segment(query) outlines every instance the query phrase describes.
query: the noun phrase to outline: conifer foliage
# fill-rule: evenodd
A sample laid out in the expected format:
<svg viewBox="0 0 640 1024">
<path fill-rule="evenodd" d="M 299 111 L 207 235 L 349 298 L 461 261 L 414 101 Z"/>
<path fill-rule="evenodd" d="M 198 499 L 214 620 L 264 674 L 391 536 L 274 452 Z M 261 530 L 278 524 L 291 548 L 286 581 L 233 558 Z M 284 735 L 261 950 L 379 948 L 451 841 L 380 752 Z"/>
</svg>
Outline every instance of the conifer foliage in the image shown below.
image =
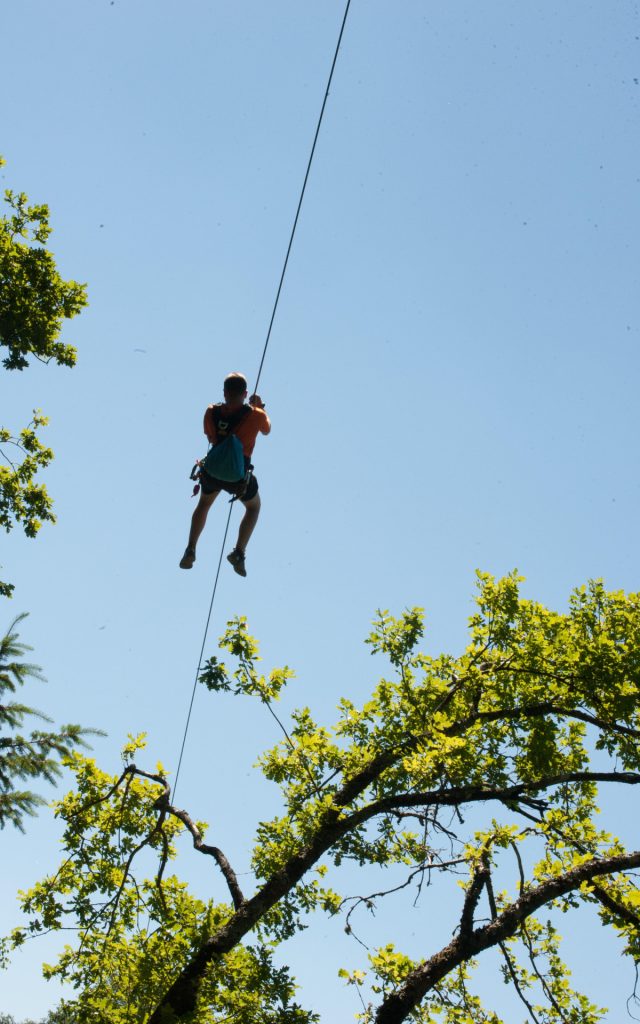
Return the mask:
<svg viewBox="0 0 640 1024">
<path fill-rule="evenodd" d="M 42 796 L 23 786 L 39 779 L 53 783 L 61 772 L 61 761 L 79 746 L 87 746 L 85 737 L 93 730 L 86 730 L 77 725 L 65 725 L 58 731 L 39 729 L 23 732 L 26 721 L 34 718 L 48 724 L 52 720 L 36 709 L 12 699 L 13 695 L 30 679 L 43 680 L 39 667 L 22 659 L 31 648 L 19 641 L 16 626 L 26 616 L 22 615 L 13 622 L 4 636 L 0 638 L 0 829 L 10 824 L 24 831 L 25 818 L 36 813 L 37 808 L 45 802 Z"/>
</svg>

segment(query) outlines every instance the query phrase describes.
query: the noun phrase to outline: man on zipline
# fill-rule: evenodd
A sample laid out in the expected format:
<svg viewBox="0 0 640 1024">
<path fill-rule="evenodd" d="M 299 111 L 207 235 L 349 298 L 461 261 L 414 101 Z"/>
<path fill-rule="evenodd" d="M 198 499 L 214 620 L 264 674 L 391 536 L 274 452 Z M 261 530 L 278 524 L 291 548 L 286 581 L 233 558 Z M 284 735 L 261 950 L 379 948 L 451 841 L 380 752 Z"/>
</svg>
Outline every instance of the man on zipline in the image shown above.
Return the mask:
<svg viewBox="0 0 640 1024">
<path fill-rule="evenodd" d="M 261 398 L 254 393 L 245 405 L 248 391 L 246 378 L 238 373 L 230 373 L 224 381 L 224 403 L 207 407 L 204 417 L 204 432 L 213 447 L 199 470 L 201 492 L 198 504 L 193 514 L 187 548 L 179 564 L 182 569 L 191 569 L 196 559 L 196 544 L 205 525 L 209 509 L 222 489 L 240 499 L 245 507 L 245 512 L 239 527 L 238 539 L 235 548 L 226 556 L 237 574 L 246 577 L 245 552 L 259 515 L 260 503 L 257 478 L 252 474 L 251 457 L 258 434 L 270 434 L 271 424 Z M 243 474 L 240 479 L 233 480 L 233 470 L 220 469 L 221 477 L 212 476 L 206 467 L 216 465 L 216 458 L 229 438 L 234 438 L 227 443 L 235 445 L 240 461 L 239 474 Z"/>
</svg>

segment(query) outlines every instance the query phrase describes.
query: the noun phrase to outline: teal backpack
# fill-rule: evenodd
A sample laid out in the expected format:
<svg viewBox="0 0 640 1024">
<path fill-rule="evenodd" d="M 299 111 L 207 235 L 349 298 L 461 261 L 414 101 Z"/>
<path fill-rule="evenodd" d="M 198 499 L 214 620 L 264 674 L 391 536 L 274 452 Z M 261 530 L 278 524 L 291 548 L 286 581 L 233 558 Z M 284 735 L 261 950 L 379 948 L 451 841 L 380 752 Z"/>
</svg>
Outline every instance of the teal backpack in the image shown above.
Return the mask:
<svg viewBox="0 0 640 1024">
<path fill-rule="evenodd" d="M 216 405 L 212 410 L 218 440 L 210 449 L 201 464 L 201 468 L 210 476 L 229 483 L 237 483 L 244 479 L 247 469 L 242 444 L 234 431 L 251 411 L 250 406 L 244 405 L 231 415 L 224 418 L 221 411 L 222 405 Z"/>
</svg>

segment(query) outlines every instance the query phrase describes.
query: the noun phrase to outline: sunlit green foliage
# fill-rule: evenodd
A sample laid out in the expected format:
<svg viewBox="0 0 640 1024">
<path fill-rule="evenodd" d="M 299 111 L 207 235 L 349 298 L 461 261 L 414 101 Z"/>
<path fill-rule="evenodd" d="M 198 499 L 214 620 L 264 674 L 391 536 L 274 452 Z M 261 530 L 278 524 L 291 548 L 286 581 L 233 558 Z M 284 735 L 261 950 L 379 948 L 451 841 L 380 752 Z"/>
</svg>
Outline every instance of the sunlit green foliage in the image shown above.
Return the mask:
<svg viewBox="0 0 640 1024">
<path fill-rule="evenodd" d="M 28 366 L 30 357 L 71 367 L 76 361 L 76 348 L 60 340 L 63 322 L 77 315 L 87 303 L 86 286 L 73 281 L 65 281 L 58 272 L 53 254 L 44 247 L 50 234 L 49 211 L 47 204 L 30 205 L 26 195 L 7 188 L 3 196 L 10 212 L 0 216 L 0 347 L 8 350 L 2 364 L 6 370 L 22 370 Z M 37 472 L 46 467 L 53 458 L 53 451 L 41 443 L 37 430 L 49 422 L 39 410 L 34 410 L 32 420 L 25 428 L 15 431 L 0 424 L 0 524 L 7 532 L 16 524 L 21 524 L 27 536 L 34 537 L 44 521 L 55 521 L 51 500 L 44 485 L 36 480 Z M 0 581 L 0 596 L 10 597 L 14 588 L 12 584 Z M 6 162 L 0 156 L 0 167 Z"/>
<path fill-rule="evenodd" d="M 47 466 L 53 458 L 53 451 L 42 444 L 37 434 L 38 428 L 45 426 L 48 421 L 38 410 L 34 410 L 32 422 L 16 437 L 12 437 L 9 430 L 0 427 L 0 456 L 4 461 L 0 466 L 0 525 L 8 532 L 15 523 L 21 524 L 27 536 L 34 537 L 44 521 L 55 522 L 51 500 L 44 485 L 36 482 L 35 477 L 38 470 Z"/>
<path fill-rule="evenodd" d="M 87 303 L 86 286 L 73 281 L 64 281 L 57 270 L 53 254 L 44 247 L 52 230 L 49 223 L 49 207 L 45 204 L 30 204 L 26 195 L 7 189 L 3 195 L 10 211 L 0 218 L 0 345 L 9 349 L 3 364 L 6 369 L 25 369 L 31 356 L 46 361 L 53 360 L 62 365 L 73 366 L 77 350 L 59 340 L 63 321 L 76 316 Z M 0 157 L 0 167 L 5 162 Z"/>
<path fill-rule="evenodd" d="M 278 699 L 281 691 L 289 679 L 294 678 L 294 673 L 287 667 L 273 670 L 267 678 L 256 671 L 256 664 L 260 659 L 256 642 L 249 634 L 245 617 L 238 617 L 228 623 L 228 629 L 220 639 L 220 647 L 226 650 L 237 659 L 237 667 L 231 677 L 227 671 L 226 665 L 213 656 L 204 665 L 199 679 L 211 692 L 232 692 L 237 695 L 257 696 L 266 704 Z"/>
<path fill-rule="evenodd" d="M 45 929 L 78 928 L 79 938 L 47 972 L 77 985 L 86 1020 L 234 1022 L 311 1020 L 313 1015 L 294 1005 L 290 976 L 279 974 L 272 956 L 285 940 L 289 945 L 317 912 L 343 916 L 348 935 L 366 929 L 370 952 L 363 965 L 358 944 L 342 975 L 359 1001 L 354 1008 L 366 1023 L 390 1024 L 410 1018 L 423 1024 L 502 1024 L 498 1006 L 483 1006 L 472 985 L 475 966 L 486 949 L 499 949 L 505 978 L 531 1020 L 544 1024 L 597 1024 L 604 1012 L 571 985 L 570 972 L 561 955 L 556 913 L 595 909 L 604 925 L 612 925 L 630 962 L 640 960 L 640 891 L 635 877 L 640 853 L 598 825 L 599 805 L 611 785 L 633 796 L 640 779 L 640 596 L 606 592 L 598 581 L 575 591 L 564 614 L 523 598 L 516 574 L 497 580 L 480 574 L 477 612 L 471 619 L 470 642 L 461 656 L 433 656 L 419 650 L 424 621 L 418 608 L 396 617 L 380 612 L 368 641 L 373 654 L 385 656 L 391 667 L 361 706 L 344 697 L 334 727 L 319 726 L 309 708 L 299 708 L 282 728 L 283 740 L 260 757 L 261 772 L 281 790 L 282 814 L 257 824 L 248 897 L 241 892 L 233 869 L 219 849 L 204 842 L 205 827 L 171 804 L 169 783 L 161 766 L 149 774 L 132 763 L 137 741 L 127 747 L 125 769 L 119 777 L 102 774 L 93 761 L 76 754 L 71 760 L 78 788 L 56 806 L 65 825 L 63 865 L 23 896 L 30 923 L 14 934 L 16 943 Z M 449 942 L 441 949 L 424 930 L 424 948 L 417 959 L 392 946 L 370 916 L 380 901 L 413 886 L 425 909 L 436 886 L 444 887 L 451 913 Z M 221 643 L 235 665 L 209 659 L 201 680 L 211 690 L 257 699 L 275 717 L 273 704 L 292 673 L 286 669 L 263 676 L 257 669 L 258 651 L 243 619 L 231 621 Z M 185 828 L 196 850 L 214 858 L 231 898 L 202 904 L 166 868 Z M 370 895 L 352 895 L 341 868 L 349 862 L 374 882 Z M 132 999 L 141 1015 L 125 1017 Z"/>
<path fill-rule="evenodd" d="M 77 788 L 56 805 L 56 814 L 66 822 L 63 841 L 67 857 L 56 874 L 22 894 L 24 909 L 33 917 L 28 927 L 14 931 L 13 942 L 19 946 L 29 937 L 58 927 L 70 917 L 75 923 L 82 952 L 68 945 L 56 965 L 44 967 L 45 976 L 65 980 L 83 993 L 73 1005 L 79 1020 L 94 1024 L 142 1024 L 163 995 L 176 972 L 198 951 L 204 939 L 225 925 L 234 911 L 228 903 L 200 900 L 190 895 L 185 884 L 165 871 L 176 855 L 175 840 L 184 827 L 176 817 L 164 816 L 158 828 L 157 804 L 164 785 L 126 771 L 124 784 L 101 771 L 93 760 L 76 753 L 66 761 L 77 777 Z M 202 1024 L 231 1018 L 239 1024 L 306 1024 L 316 1017 L 303 1012 L 293 1000 L 294 988 L 287 970 L 273 964 L 272 945 L 266 942 L 251 946 L 239 945 L 206 972 L 201 988 L 199 1020 Z M 145 851 L 157 855 L 144 861 L 153 871 L 151 877 L 133 878 L 133 858 Z M 125 764 L 131 768 L 131 758 L 144 747 L 144 737 L 131 738 L 124 751 Z M 158 777 L 163 777 L 162 765 L 157 766 Z"/>
</svg>

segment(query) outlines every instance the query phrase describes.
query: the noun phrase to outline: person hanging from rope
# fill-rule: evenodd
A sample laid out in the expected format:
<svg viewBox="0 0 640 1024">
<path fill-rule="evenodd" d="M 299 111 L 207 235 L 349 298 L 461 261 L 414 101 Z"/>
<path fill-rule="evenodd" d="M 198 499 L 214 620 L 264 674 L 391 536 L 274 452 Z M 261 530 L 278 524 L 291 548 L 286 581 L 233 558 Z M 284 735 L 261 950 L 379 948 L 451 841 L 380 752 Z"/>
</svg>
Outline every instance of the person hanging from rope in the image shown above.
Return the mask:
<svg viewBox="0 0 640 1024">
<path fill-rule="evenodd" d="M 204 417 L 204 432 L 212 446 L 206 458 L 194 467 L 192 478 L 199 480 L 201 491 L 198 504 L 193 514 L 187 548 L 179 564 L 182 569 L 191 569 L 196 559 L 196 546 L 206 522 L 209 509 L 222 490 L 241 500 L 246 510 L 240 524 L 236 546 L 226 557 L 238 575 L 246 576 L 245 551 L 258 519 L 261 504 L 258 492 L 258 482 L 252 471 L 251 456 L 259 433 L 266 435 L 271 432 L 271 424 L 260 395 L 253 394 L 247 402 L 247 380 L 242 374 L 234 372 L 225 377 L 223 388 L 224 402 L 207 407 Z"/>
</svg>

